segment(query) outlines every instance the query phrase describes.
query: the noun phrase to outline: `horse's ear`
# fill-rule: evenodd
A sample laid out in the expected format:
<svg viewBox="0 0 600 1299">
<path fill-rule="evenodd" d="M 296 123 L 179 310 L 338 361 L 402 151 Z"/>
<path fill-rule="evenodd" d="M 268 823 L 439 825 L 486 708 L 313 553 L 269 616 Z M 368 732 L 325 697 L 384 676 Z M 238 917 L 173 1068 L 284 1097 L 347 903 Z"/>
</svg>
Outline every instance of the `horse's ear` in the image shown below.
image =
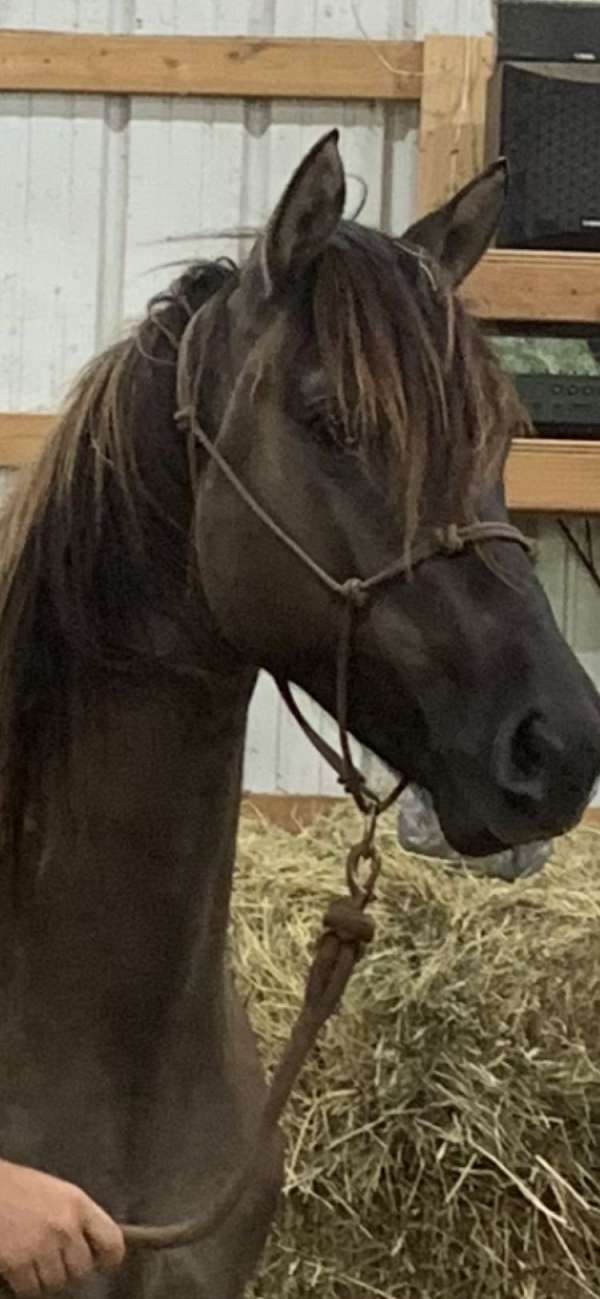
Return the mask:
<svg viewBox="0 0 600 1299">
<path fill-rule="evenodd" d="M 345 184 L 344 171 L 338 148 L 338 130 L 332 130 L 319 140 L 306 155 L 292 177 L 268 223 L 260 248 L 260 255 L 267 293 L 290 285 L 297 276 L 303 272 L 325 246 L 340 221 L 345 199 Z"/>
<path fill-rule="evenodd" d="M 464 187 L 446 204 L 418 221 L 407 230 L 402 239 L 424 249 L 435 259 L 442 271 L 444 283 L 453 287 L 461 283 L 477 263 L 493 238 L 505 204 L 508 178 L 507 163 L 501 158 Z"/>
</svg>

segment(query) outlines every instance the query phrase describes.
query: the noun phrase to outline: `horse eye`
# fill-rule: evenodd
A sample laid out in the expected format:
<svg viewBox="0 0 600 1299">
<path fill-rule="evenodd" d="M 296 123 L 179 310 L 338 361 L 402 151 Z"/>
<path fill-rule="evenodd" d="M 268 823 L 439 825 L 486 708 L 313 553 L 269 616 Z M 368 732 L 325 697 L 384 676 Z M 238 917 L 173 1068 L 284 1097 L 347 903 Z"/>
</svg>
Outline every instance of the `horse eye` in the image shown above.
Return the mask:
<svg viewBox="0 0 600 1299">
<path fill-rule="evenodd" d="M 305 422 L 309 431 L 321 440 L 326 440 L 333 443 L 339 447 L 349 443 L 348 431 L 340 413 L 331 401 L 325 398 L 318 401 L 311 402 L 306 411 Z"/>
</svg>

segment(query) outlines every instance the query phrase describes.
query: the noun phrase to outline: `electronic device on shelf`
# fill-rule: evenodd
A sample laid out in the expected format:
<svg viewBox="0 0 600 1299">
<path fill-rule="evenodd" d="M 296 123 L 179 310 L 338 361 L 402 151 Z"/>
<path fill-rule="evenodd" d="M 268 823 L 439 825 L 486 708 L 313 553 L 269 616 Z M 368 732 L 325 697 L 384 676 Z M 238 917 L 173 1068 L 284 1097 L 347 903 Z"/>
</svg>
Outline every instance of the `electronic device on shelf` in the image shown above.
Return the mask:
<svg viewBox="0 0 600 1299">
<path fill-rule="evenodd" d="M 489 156 L 505 155 L 508 161 L 511 181 L 509 199 L 498 237 L 498 246 L 510 247 L 600 251 L 600 8 L 597 3 L 557 2 L 553 0 L 499 0 L 497 7 L 497 66 L 491 80 L 487 115 Z"/>
<path fill-rule="evenodd" d="M 557 333 L 557 326 L 552 326 L 552 334 L 539 331 L 519 335 L 515 325 L 514 333 L 491 336 L 503 368 L 510 375 L 540 437 L 593 440 L 600 440 L 600 335 L 577 337 Z"/>
</svg>

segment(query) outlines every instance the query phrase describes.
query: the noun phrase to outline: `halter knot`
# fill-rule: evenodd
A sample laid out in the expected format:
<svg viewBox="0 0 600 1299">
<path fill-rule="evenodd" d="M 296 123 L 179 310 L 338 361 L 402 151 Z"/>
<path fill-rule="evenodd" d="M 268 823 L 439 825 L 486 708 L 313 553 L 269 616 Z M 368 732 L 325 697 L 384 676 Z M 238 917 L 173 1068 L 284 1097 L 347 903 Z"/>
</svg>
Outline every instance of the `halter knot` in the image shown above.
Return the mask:
<svg viewBox="0 0 600 1299">
<path fill-rule="evenodd" d="M 441 551 L 450 555 L 459 553 L 465 548 L 465 541 L 461 535 L 459 526 L 455 523 L 451 523 L 445 527 L 436 529 L 435 536 Z"/>
<path fill-rule="evenodd" d="M 347 896 L 341 896 L 331 901 L 324 918 L 324 926 L 327 932 L 334 934 L 341 943 L 369 943 L 374 936 L 375 928 L 372 918 L 362 910 Z"/>
<path fill-rule="evenodd" d="M 347 579 L 342 585 L 340 589 L 342 595 L 354 608 L 359 609 L 365 606 L 368 599 L 368 593 L 365 589 L 362 580 L 356 577 Z"/>
</svg>

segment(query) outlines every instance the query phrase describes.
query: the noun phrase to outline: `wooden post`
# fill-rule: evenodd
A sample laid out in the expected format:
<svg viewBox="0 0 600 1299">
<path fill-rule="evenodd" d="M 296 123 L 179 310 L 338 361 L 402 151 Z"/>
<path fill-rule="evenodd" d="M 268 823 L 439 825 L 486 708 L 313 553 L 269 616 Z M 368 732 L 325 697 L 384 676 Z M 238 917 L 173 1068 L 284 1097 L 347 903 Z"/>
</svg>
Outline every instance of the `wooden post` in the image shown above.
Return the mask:
<svg viewBox="0 0 600 1299">
<path fill-rule="evenodd" d="M 418 190 L 418 215 L 422 215 L 446 201 L 476 174 L 484 164 L 487 86 L 494 64 L 494 43 L 492 37 L 431 36 L 425 39 L 420 124 L 420 156 Z"/>
</svg>

